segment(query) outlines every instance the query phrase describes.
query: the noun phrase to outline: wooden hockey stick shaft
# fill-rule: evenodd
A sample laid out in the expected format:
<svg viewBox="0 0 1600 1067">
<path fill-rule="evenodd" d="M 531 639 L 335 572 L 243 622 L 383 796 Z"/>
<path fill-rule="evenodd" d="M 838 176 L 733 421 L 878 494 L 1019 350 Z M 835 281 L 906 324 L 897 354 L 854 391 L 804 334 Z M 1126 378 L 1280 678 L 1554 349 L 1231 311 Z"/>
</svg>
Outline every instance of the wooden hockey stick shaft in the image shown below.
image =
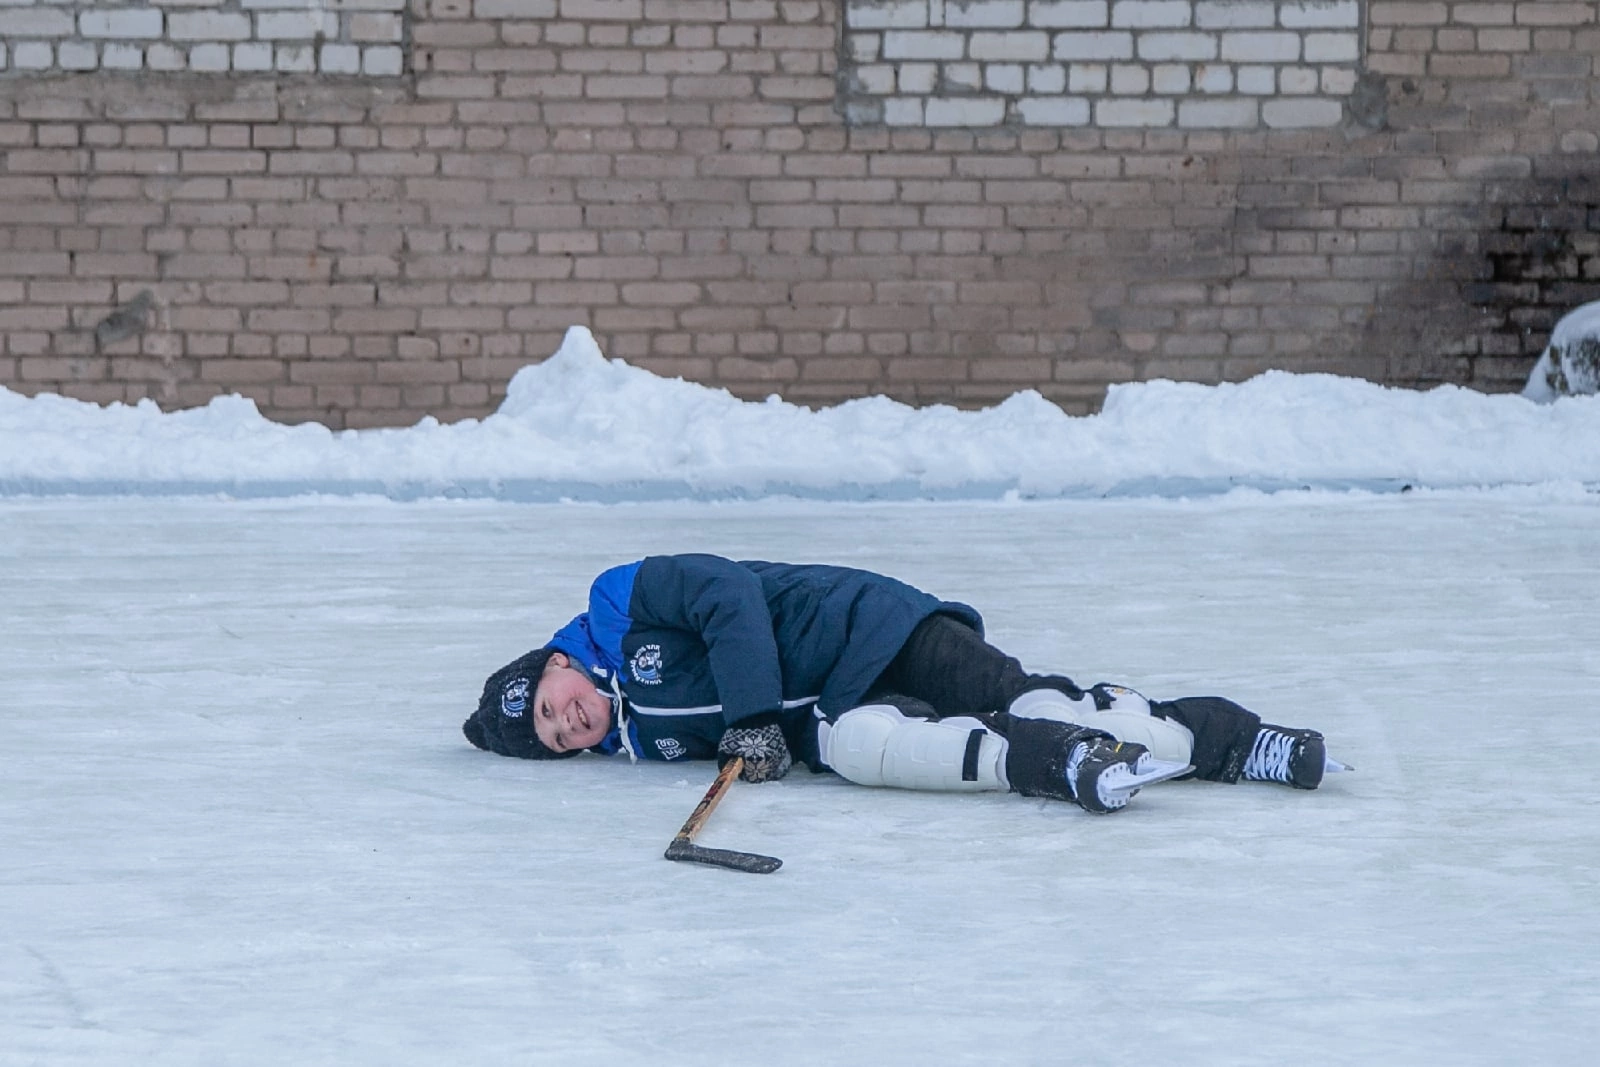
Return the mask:
<svg viewBox="0 0 1600 1067">
<path fill-rule="evenodd" d="M 776 858 L 752 853 L 707 848 L 695 844 L 692 840 L 743 768 L 743 758 L 735 757 L 722 767 L 714 781 L 667 848 L 665 855 L 668 860 L 694 862 L 752 873 L 770 873 L 778 869 L 782 861 Z"/>
</svg>

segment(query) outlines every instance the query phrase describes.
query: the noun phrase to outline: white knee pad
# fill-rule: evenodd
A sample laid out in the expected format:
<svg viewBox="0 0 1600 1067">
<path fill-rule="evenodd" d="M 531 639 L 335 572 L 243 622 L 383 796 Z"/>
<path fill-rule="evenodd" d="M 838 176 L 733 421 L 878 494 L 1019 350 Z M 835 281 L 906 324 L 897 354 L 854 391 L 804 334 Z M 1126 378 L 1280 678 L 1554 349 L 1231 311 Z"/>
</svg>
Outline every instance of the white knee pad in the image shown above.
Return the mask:
<svg viewBox="0 0 1600 1067">
<path fill-rule="evenodd" d="M 1190 764 L 1193 750 L 1193 733 L 1182 724 L 1143 712 L 1113 710 L 1097 711 L 1085 715 L 1078 725 L 1107 732 L 1119 741 L 1136 743 L 1144 746 L 1155 759 L 1183 764 Z"/>
<path fill-rule="evenodd" d="M 1017 697 L 1009 707 L 1011 714 L 1021 717 L 1051 719 L 1105 731 L 1120 741 L 1143 744 L 1157 760 L 1190 763 L 1193 747 L 1193 735 L 1183 724 L 1151 715 L 1148 700 L 1132 689 L 1103 683 L 1096 687 L 1112 704 L 1105 710 L 1099 710 L 1092 696 L 1087 693 L 1076 700 L 1064 693 L 1053 689 L 1030 690 Z"/>
<path fill-rule="evenodd" d="M 819 745 L 824 762 L 845 779 L 863 785 L 937 791 L 1003 791 L 1009 789 L 1004 770 L 1007 742 L 974 719 L 962 717 L 934 721 L 908 718 L 892 705 L 866 705 L 846 711 L 835 723 L 819 725 Z"/>
</svg>

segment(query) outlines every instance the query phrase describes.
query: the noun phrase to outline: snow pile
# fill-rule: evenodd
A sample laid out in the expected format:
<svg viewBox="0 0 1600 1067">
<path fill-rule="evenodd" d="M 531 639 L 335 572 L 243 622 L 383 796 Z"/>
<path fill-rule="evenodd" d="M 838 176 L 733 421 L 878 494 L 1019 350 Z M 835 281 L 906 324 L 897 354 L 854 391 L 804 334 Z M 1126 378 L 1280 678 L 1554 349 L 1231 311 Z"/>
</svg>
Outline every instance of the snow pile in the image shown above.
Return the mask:
<svg viewBox="0 0 1600 1067">
<path fill-rule="evenodd" d="M 780 401 L 744 402 L 719 389 L 655 375 L 604 356 L 587 330 L 574 327 L 553 357 L 516 373 L 501 409 L 485 419 L 442 425 L 430 417 L 410 428 L 335 432 L 316 424 L 286 426 L 263 419 L 252 400 L 228 395 L 198 409 L 164 414 L 151 402 L 103 407 L 55 396 L 24 397 L 0 388 L 0 493 L 226 493 L 255 497 L 301 493 L 476 496 L 516 500 L 722 498 L 787 494 L 820 499 L 1054 497 L 1221 492 L 1231 487 L 1398 487 L 1600 482 L 1600 400 L 1584 396 L 1545 406 L 1448 386 L 1420 394 L 1334 376 L 1272 372 L 1244 383 L 1209 386 L 1162 381 L 1114 386 L 1100 415 L 1073 418 L 1031 390 L 982 411 L 911 407 L 877 396 L 817 411 Z"/>
<path fill-rule="evenodd" d="M 1522 395 L 1538 402 L 1550 402 L 1561 396 L 1593 394 L 1600 390 L 1600 300 L 1582 305 L 1566 315 L 1558 322 L 1544 351 L 1532 371 Z"/>
</svg>

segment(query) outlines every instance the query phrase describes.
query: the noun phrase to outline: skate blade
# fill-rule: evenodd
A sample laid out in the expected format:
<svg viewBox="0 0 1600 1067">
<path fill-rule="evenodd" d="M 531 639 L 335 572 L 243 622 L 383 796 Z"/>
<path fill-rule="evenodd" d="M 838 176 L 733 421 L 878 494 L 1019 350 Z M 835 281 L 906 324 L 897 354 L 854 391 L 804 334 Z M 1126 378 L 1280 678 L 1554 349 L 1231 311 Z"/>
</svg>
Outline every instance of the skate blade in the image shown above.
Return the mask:
<svg viewBox="0 0 1600 1067">
<path fill-rule="evenodd" d="M 1352 765 L 1336 760 L 1330 757 L 1324 756 L 1324 773 L 1351 772 L 1356 771 Z"/>
<path fill-rule="evenodd" d="M 1127 778 L 1118 781 L 1118 791 L 1122 790 L 1124 781 L 1129 788 L 1137 788 L 1189 774 L 1195 770 L 1194 765 L 1171 762 L 1151 760 L 1145 770 L 1133 773 Z"/>
<path fill-rule="evenodd" d="M 1193 765 L 1163 761 L 1149 760 L 1144 770 L 1118 775 L 1114 783 L 1103 783 L 1102 802 L 1114 810 L 1122 807 L 1143 787 L 1187 774 L 1195 770 Z"/>
</svg>

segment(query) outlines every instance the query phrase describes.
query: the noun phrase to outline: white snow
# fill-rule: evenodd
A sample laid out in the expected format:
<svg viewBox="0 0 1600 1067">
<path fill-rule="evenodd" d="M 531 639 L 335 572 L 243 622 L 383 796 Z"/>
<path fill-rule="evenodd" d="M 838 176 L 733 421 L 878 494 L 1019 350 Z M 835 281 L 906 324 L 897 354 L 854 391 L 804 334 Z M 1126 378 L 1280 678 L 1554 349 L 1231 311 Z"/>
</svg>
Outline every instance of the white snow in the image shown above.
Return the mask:
<svg viewBox="0 0 1600 1067">
<path fill-rule="evenodd" d="M 1600 410 L 1589 397 L 1544 405 L 1447 389 L 1416 395 L 1328 377 L 1269 376 L 1236 387 L 1128 386 L 1094 419 L 1069 419 L 1026 395 L 988 412 L 915 411 L 875 399 L 816 414 L 776 402 L 753 404 L 600 360 L 577 335 L 551 363 L 522 372 L 503 410 L 480 424 L 345 434 L 270 425 L 237 398 L 181 414 L 0 395 L 0 774 L 0 1065 L 689 1064 L 1587 1064 L 1600 1037 L 1600 746 L 1595 606 L 1600 600 Z M 712 767 L 587 758 L 540 765 L 474 751 L 458 732 L 488 672 L 541 641 L 580 607 L 590 576 L 617 561 L 674 550 L 837 562 L 883 570 L 985 611 L 993 641 L 1031 666 L 1133 684 L 1154 696 L 1222 692 L 1285 724 L 1318 726 L 1356 770 L 1309 794 L 1267 785 L 1159 784 L 1110 818 L 1011 796 L 947 796 L 864 789 L 799 770 L 777 784 L 734 786 L 701 840 L 782 856 L 784 869 L 765 878 L 665 862 L 659 855 L 709 783 Z M 614 504 L 325 495 L 359 491 L 644 501 Z M 966 498 L 859 502 L 867 494 Z"/>
<path fill-rule="evenodd" d="M 1530 373 L 1521 395 L 1538 402 L 1547 403 L 1565 395 L 1591 395 L 1600 390 L 1600 368 L 1596 361 L 1600 348 L 1600 300 L 1581 305 L 1561 318 L 1553 329 L 1547 345 Z"/>
<path fill-rule="evenodd" d="M 521 501 L 746 498 L 778 493 L 826 499 L 1061 497 L 1218 492 L 1235 486 L 1348 488 L 1453 487 L 1600 480 L 1600 398 L 1577 396 L 1549 406 L 1448 386 L 1421 394 L 1328 375 L 1266 374 L 1241 384 L 1205 386 L 1164 381 L 1113 387 L 1099 415 L 1072 418 L 1034 392 L 1021 393 L 988 410 L 916 409 L 877 396 L 815 411 L 773 399 L 756 404 L 680 379 L 667 380 L 602 356 L 588 330 L 574 328 L 553 358 L 517 373 L 500 410 L 483 420 L 441 425 L 431 419 L 407 429 L 333 432 L 317 424 L 286 426 L 263 420 L 250 400 L 230 395 L 199 409 L 164 414 L 151 402 L 105 408 L 50 395 L 28 398 L 0 389 L 0 493 L 223 492 L 238 496 L 366 492 L 406 499 L 425 495 L 484 496 Z"/>
</svg>

